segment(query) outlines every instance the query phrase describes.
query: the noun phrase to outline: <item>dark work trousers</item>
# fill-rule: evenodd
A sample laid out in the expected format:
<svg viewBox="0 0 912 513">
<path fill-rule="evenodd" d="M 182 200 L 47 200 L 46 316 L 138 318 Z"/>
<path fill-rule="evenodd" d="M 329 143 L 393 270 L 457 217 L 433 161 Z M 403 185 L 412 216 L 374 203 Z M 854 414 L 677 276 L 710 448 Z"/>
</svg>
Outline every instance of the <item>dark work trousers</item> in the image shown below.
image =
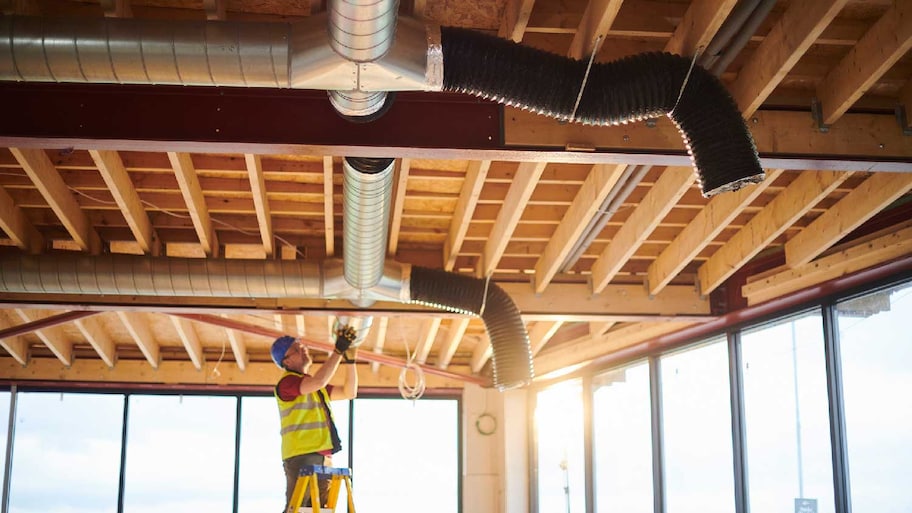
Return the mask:
<svg viewBox="0 0 912 513">
<path fill-rule="evenodd" d="M 286 510 L 302 467 L 310 465 L 329 465 L 328 458 L 318 453 L 311 453 L 307 454 L 295 456 L 282 461 L 286 477 Z M 326 504 L 330 482 L 329 478 L 324 479 L 320 478 L 318 482 L 321 506 Z M 305 494 L 303 506 L 307 507 L 311 507 L 311 496 L 308 489 Z M 296 505 L 297 508 L 302 505 Z"/>
</svg>

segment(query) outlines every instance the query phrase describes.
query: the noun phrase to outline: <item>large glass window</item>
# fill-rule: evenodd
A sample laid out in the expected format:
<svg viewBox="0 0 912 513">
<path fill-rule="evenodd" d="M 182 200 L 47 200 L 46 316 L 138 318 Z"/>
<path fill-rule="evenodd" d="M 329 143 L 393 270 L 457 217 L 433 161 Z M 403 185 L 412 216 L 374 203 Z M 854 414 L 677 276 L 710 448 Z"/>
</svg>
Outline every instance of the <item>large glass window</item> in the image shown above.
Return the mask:
<svg viewBox="0 0 912 513">
<path fill-rule="evenodd" d="M 912 500 L 908 488 L 908 465 L 912 458 L 912 365 L 912 340 L 909 323 L 912 318 L 912 285 L 907 284 L 837 304 L 837 322 L 841 347 L 845 415 L 852 507 L 854 511 L 905 512 L 912 510 Z"/>
<path fill-rule="evenodd" d="M 593 379 L 593 439 L 596 511 L 600 513 L 609 512 L 651 513 L 653 509 L 653 491 L 649 365 L 645 363 L 598 376 Z"/>
<path fill-rule="evenodd" d="M 359 509 L 377 512 L 424 513 L 430 509 L 443 513 L 457 513 L 459 501 L 459 463 L 458 400 L 424 399 L 413 401 L 397 399 L 355 399 L 354 445 L 352 449 L 355 504 Z"/>
<path fill-rule="evenodd" d="M 712 512 L 727 513 L 734 510 L 734 495 L 728 362 L 726 342 L 723 340 L 661 358 L 661 375 L 663 406 L 663 425 L 666 495 L 667 512 L 672 513 L 707 513 Z"/>
<path fill-rule="evenodd" d="M 240 469 L 238 499 L 238 513 L 278 512 L 283 510 L 285 494 L 285 479 L 282 465 L 280 428 L 277 404 L 275 397 L 243 397 L 241 401 Z"/>
<path fill-rule="evenodd" d="M 17 396 L 17 412 L 14 450 L 11 474 L 10 513 L 33 513 L 55 511 L 74 513 L 116 512 L 117 508 L 124 395 L 32 392 L 20 392 Z"/>
<path fill-rule="evenodd" d="M 815 511 L 822 513 L 834 511 L 827 389 L 822 317 L 818 311 L 745 332 L 742 337 L 742 363 L 749 498 L 751 511 L 759 513 L 794 510 L 796 502 L 817 504 Z"/>
<path fill-rule="evenodd" d="M 580 381 L 570 381 L 545 389 L 536 395 L 536 407 L 534 416 L 537 444 L 537 468 L 538 512 L 556 512 L 581 513 L 585 512 L 585 466 L 583 434 L 583 426 L 582 387 Z"/>
<path fill-rule="evenodd" d="M 236 405 L 237 397 L 188 396 L 131 396 L 129 404 L 124 509 L 126 513 L 155 513 L 166 511 L 173 513 L 197 513 L 201 511 L 231 511 L 233 502 Z"/>
</svg>

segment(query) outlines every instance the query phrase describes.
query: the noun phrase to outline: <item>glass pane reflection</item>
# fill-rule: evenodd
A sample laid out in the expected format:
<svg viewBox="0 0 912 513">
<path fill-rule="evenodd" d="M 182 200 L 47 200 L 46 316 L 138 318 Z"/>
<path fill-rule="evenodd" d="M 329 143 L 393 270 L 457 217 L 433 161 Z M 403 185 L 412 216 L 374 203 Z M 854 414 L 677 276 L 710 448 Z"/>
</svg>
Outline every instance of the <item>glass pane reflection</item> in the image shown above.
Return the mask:
<svg viewBox="0 0 912 513">
<path fill-rule="evenodd" d="M 553 386 L 540 392 L 536 395 L 535 427 L 537 431 L 538 483 L 538 511 L 542 513 L 551 512 L 585 513 L 585 467 L 583 435 L 582 387 L 580 381 L 572 381 Z"/>
</svg>

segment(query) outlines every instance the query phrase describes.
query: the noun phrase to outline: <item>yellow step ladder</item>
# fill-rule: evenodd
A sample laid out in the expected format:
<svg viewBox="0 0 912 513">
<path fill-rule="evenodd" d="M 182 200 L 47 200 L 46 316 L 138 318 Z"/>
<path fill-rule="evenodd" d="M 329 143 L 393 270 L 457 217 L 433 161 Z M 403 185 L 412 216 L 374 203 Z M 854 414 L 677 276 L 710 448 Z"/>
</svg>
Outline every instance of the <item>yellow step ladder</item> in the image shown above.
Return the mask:
<svg viewBox="0 0 912 513">
<path fill-rule="evenodd" d="M 320 513 L 325 511 L 334 513 L 342 482 L 346 485 L 349 513 L 356 513 L 353 501 L 350 469 L 330 467 L 317 465 L 302 466 L 289 504 L 286 513 L 296 513 L 307 512 Z M 327 499 L 326 508 L 321 508 L 319 494 L 318 477 L 330 477 L 330 484 Z M 312 508 L 300 507 L 308 490 L 310 494 Z"/>
</svg>

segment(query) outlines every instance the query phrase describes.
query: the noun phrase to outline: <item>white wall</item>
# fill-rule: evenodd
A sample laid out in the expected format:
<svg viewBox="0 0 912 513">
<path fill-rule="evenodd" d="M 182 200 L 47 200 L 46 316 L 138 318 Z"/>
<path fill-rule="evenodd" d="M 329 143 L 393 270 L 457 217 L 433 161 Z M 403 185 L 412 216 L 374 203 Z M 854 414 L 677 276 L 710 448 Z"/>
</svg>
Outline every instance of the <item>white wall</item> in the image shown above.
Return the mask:
<svg viewBox="0 0 912 513">
<path fill-rule="evenodd" d="M 463 513 L 528 513 L 528 491 L 527 392 L 523 390 L 502 393 L 494 389 L 487 389 L 467 384 L 463 392 Z M 494 430 L 489 436 L 480 432 Z M 482 417 L 486 413 L 494 418 Z"/>
</svg>

